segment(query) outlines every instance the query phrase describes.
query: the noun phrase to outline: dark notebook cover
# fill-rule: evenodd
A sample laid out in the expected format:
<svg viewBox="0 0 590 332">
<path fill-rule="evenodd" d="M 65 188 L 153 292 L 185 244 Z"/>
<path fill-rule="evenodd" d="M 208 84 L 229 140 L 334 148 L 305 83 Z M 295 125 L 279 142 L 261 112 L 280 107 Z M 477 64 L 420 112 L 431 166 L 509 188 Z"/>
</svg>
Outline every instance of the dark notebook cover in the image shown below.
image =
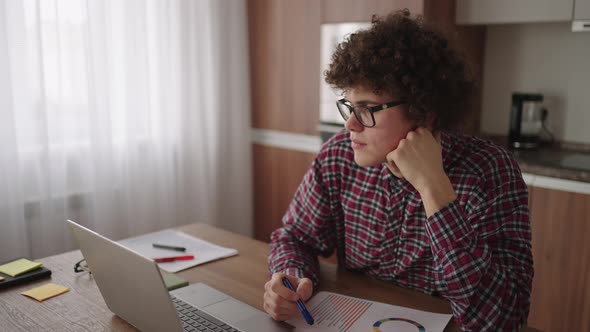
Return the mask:
<svg viewBox="0 0 590 332">
<path fill-rule="evenodd" d="M 0 281 L 0 289 L 4 289 L 10 287 L 39 279 L 48 277 L 52 274 L 50 270 L 42 266 L 36 269 L 20 275 L 13 277 L 0 272 L 0 275 L 5 279 Z"/>
</svg>

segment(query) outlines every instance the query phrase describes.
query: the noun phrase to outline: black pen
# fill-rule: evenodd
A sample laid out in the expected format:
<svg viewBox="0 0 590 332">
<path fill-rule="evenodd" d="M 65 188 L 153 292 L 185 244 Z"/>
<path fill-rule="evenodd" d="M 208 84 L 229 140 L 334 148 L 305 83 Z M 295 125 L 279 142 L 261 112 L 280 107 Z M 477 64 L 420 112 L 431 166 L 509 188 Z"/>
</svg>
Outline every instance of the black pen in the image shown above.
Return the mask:
<svg viewBox="0 0 590 332">
<path fill-rule="evenodd" d="M 302 314 L 304 318 L 309 325 L 313 325 L 314 324 L 314 320 L 302 301 L 300 299 L 296 301 L 296 304 L 299 310 Z M 288 288 L 294 292 L 296 292 L 296 291 L 293 286 L 290 282 L 286 277 L 283 277 L 282 280 L 283 284 Z"/>
<path fill-rule="evenodd" d="M 182 252 L 186 251 L 186 248 L 182 247 L 168 245 L 160 244 L 153 243 L 152 245 L 154 248 L 169 249 L 169 250 L 182 251 Z"/>
</svg>

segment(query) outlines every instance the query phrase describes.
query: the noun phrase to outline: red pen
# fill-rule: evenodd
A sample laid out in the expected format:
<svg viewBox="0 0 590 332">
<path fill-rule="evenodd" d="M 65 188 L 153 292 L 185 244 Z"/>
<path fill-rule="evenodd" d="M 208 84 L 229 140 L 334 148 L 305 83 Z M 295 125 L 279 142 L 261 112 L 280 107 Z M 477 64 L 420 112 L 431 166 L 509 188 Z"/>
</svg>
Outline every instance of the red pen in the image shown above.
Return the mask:
<svg viewBox="0 0 590 332">
<path fill-rule="evenodd" d="M 178 260 L 190 260 L 194 259 L 194 256 L 192 255 L 186 255 L 184 256 L 175 256 L 167 257 L 153 258 L 154 261 L 158 263 L 165 262 L 170 262 Z"/>
</svg>

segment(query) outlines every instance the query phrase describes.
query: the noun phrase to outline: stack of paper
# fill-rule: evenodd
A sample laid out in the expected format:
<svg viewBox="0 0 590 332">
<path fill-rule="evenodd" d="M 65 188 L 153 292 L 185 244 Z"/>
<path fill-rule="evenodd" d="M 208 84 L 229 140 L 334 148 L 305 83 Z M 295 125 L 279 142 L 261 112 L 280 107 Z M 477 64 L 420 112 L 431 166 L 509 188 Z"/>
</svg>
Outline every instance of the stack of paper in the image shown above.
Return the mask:
<svg viewBox="0 0 590 332">
<path fill-rule="evenodd" d="M 434 313 L 381 303 L 335 293 L 321 291 L 305 304 L 315 321 L 314 325 L 309 326 L 300 314 L 287 322 L 295 326 L 297 331 L 331 331 L 335 332 L 366 331 L 417 331 L 442 332 L 453 315 Z"/>
<path fill-rule="evenodd" d="M 148 258 L 158 258 L 170 256 L 177 256 L 179 252 L 167 249 L 157 248 L 153 247 L 153 244 L 162 244 L 185 248 L 181 255 L 193 255 L 195 259 L 189 260 L 180 260 L 176 261 L 159 263 L 158 266 L 165 271 L 173 273 L 201 264 L 215 260 L 236 255 L 239 253 L 236 249 L 222 247 L 184 233 L 172 230 L 165 230 L 148 234 L 119 241 L 119 243 L 127 247 Z"/>
</svg>

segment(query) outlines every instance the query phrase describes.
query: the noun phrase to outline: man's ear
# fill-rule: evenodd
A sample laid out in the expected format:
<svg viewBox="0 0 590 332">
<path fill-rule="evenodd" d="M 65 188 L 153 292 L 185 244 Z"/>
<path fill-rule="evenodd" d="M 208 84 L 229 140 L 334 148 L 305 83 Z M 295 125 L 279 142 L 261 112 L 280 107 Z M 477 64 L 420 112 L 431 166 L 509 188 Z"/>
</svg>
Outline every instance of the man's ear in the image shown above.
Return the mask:
<svg viewBox="0 0 590 332">
<path fill-rule="evenodd" d="M 436 120 L 436 116 L 434 113 L 430 112 L 428 113 L 427 113 L 425 117 L 425 121 L 424 126 L 430 130 L 433 134 L 435 134 L 434 129 L 434 125 Z"/>
<path fill-rule="evenodd" d="M 425 114 L 421 114 L 420 118 L 415 121 L 414 126 L 412 130 L 416 130 L 418 127 L 422 127 L 426 128 L 430 131 L 433 132 L 435 125 L 436 120 L 436 116 L 433 112 L 429 112 Z M 414 108 L 414 107 L 410 105 L 407 110 L 408 114 L 410 114 L 419 111 Z"/>
<path fill-rule="evenodd" d="M 435 131 L 437 132 L 433 132 L 434 137 L 439 144 L 441 144 L 441 131 L 439 130 Z"/>
<path fill-rule="evenodd" d="M 434 130 L 435 126 L 436 117 L 434 113 L 428 113 L 426 116 L 425 122 L 425 126 L 432 134 L 439 144 L 441 143 L 441 132 L 439 129 L 435 129 Z"/>
</svg>

